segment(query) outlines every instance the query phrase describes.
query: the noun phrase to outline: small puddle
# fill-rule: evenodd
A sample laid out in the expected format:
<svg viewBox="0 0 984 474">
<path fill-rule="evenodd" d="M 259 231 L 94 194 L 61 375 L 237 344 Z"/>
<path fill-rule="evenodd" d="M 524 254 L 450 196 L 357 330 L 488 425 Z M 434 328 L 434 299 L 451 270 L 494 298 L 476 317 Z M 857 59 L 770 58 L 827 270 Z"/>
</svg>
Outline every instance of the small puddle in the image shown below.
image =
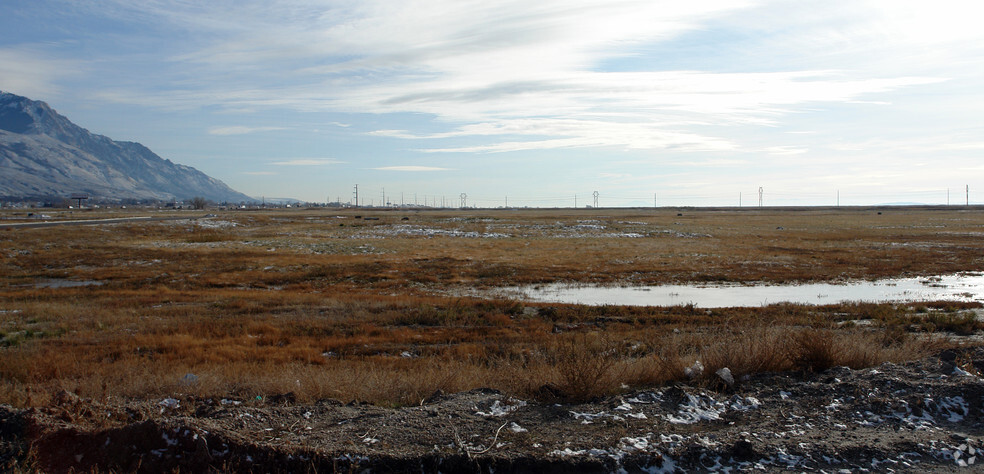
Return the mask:
<svg viewBox="0 0 984 474">
<path fill-rule="evenodd" d="M 719 285 L 703 284 L 630 287 L 583 286 L 564 284 L 541 285 L 533 287 L 514 287 L 506 289 L 505 295 L 514 295 L 530 301 L 593 305 L 671 306 L 692 304 L 704 308 L 739 307 L 759 307 L 779 303 L 822 305 L 846 302 L 870 302 L 875 303 L 933 301 L 984 301 L 984 274 L 964 273 L 943 276 L 862 281 L 841 284 L 815 283 L 788 285 Z"/>
<path fill-rule="evenodd" d="M 33 288 L 66 288 L 88 286 L 99 286 L 104 283 L 100 281 L 90 280 L 77 280 L 55 279 L 47 279 L 38 281 L 33 284 Z"/>
</svg>

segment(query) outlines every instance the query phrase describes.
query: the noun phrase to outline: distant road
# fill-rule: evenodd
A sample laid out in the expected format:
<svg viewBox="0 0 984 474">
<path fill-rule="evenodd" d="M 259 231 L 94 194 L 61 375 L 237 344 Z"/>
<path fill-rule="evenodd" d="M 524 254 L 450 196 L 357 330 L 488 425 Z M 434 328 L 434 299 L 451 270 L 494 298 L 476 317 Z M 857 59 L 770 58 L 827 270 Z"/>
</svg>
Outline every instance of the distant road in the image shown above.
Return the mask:
<svg viewBox="0 0 984 474">
<path fill-rule="evenodd" d="M 14 223 L 0 224 L 0 229 L 10 228 L 17 229 L 21 228 L 44 227 L 67 225 L 93 225 L 135 222 L 199 219 L 206 216 L 161 217 L 139 216 L 137 217 L 117 218 L 82 220 L 48 221 Z"/>
</svg>

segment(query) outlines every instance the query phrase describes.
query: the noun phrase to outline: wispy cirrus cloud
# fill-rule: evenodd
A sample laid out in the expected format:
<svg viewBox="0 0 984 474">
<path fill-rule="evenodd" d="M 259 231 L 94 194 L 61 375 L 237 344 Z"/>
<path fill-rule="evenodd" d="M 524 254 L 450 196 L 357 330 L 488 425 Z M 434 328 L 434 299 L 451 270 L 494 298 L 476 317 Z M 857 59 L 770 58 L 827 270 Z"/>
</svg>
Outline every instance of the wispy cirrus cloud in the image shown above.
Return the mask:
<svg viewBox="0 0 984 474">
<path fill-rule="evenodd" d="M 241 126 L 228 126 L 224 127 L 216 127 L 209 129 L 208 133 L 212 135 L 240 135 L 281 130 L 285 129 L 284 127 L 268 126 L 253 127 Z"/>
<path fill-rule="evenodd" d="M 543 1 L 533 5 L 517 0 L 478 2 L 440 0 L 423 5 L 376 0 L 327 2 L 306 0 L 247 2 L 235 10 L 211 5 L 131 4 L 117 1 L 110 13 L 118 18 L 163 21 L 200 35 L 168 59 L 194 73 L 160 100 L 142 92 L 112 91 L 107 98 L 172 108 L 208 105 L 239 109 L 287 108 L 301 111 L 426 114 L 446 125 L 444 131 L 378 130 L 373 135 L 405 139 L 470 138 L 470 144 L 428 146 L 421 150 L 478 153 L 581 147 L 610 147 L 701 151 L 743 149 L 739 141 L 708 130 L 707 126 L 774 126 L 818 103 L 888 105 L 892 102 L 870 97 L 940 81 L 946 77 L 893 73 L 884 75 L 803 64 L 800 68 L 771 70 L 750 62 L 751 73 L 672 68 L 676 53 L 660 48 L 687 35 L 702 34 L 712 23 L 757 39 L 745 18 L 755 16 L 762 33 L 776 35 L 808 52 L 878 36 L 872 28 L 899 32 L 914 19 L 876 2 L 842 2 L 822 12 L 765 0 L 714 0 L 670 4 L 640 0 L 598 1 Z M 747 42 L 749 59 L 793 53 L 782 45 Z M 210 129 L 213 135 L 236 135 L 278 130 L 277 126 L 229 126 Z M 817 34 L 810 40 L 811 27 L 835 30 L 836 36 Z M 804 27 L 801 33 L 785 24 L 787 20 Z M 653 52 L 670 57 L 663 66 Z M 950 34 L 946 38 L 966 40 L 966 35 Z M 865 14 L 877 17 L 861 25 Z M 539 137 L 518 141 L 515 135 Z"/>
<path fill-rule="evenodd" d="M 80 60 L 55 58 L 46 53 L 44 48 L 37 45 L 24 45 L 19 47 L 0 47 L 0 90 L 37 98 L 51 98 L 57 96 L 63 88 L 56 79 L 68 79 L 83 74 L 85 69 L 84 63 Z"/>
<path fill-rule="evenodd" d="M 768 179 L 821 181 L 847 164 L 870 163 L 870 169 L 916 167 L 936 157 L 952 159 L 950 169 L 974 169 L 980 134 L 977 117 L 984 106 L 984 31 L 964 0 L 804 0 L 700 0 L 692 2 L 655 2 L 648 0 L 435 0 L 423 3 L 382 0 L 241 0 L 232 8 L 222 2 L 182 2 L 178 0 L 81 2 L 16 2 L 0 16 L 0 89 L 13 83 L 42 92 L 71 87 L 86 110 L 108 110 L 101 129 L 132 113 L 163 122 L 175 118 L 186 123 L 161 127 L 152 143 L 187 140 L 171 148 L 195 157 L 216 155 L 188 151 L 204 131 L 214 136 L 248 135 L 237 141 L 236 160 L 250 154 L 251 169 L 278 165 L 290 192 L 307 178 L 315 198 L 328 186 L 304 168 L 340 164 L 318 156 L 327 149 L 360 164 L 331 174 L 340 190 L 357 181 L 356 170 L 383 170 L 373 178 L 457 188 L 460 182 L 443 176 L 394 172 L 460 170 L 479 173 L 495 195 L 506 186 L 529 186 L 529 176 L 543 175 L 562 158 L 586 188 L 598 176 L 596 162 L 605 162 L 615 177 L 647 186 L 722 186 L 744 172 L 756 186 Z M 292 130 L 290 149 L 275 140 L 283 129 Z M 387 166 L 395 162 L 426 162 L 433 167 Z M 898 176 L 874 173 L 872 180 L 900 182 Z M 285 151 L 305 158 L 277 159 Z M 190 129 L 185 137 L 164 135 Z M 57 58 L 85 58 L 66 64 Z M 277 181 L 256 179 L 257 187 Z"/>
<path fill-rule="evenodd" d="M 374 170 L 385 171 L 412 172 L 444 171 L 452 170 L 449 168 L 438 167 L 422 166 L 388 166 L 384 167 L 371 168 Z"/>
<path fill-rule="evenodd" d="M 295 159 L 271 162 L 270 165 L 283 166 L 321 166 L 341 164 L 346 162 L 337 160 L 331 159 L 321 159 L 299 158 Z"/>
</svg>

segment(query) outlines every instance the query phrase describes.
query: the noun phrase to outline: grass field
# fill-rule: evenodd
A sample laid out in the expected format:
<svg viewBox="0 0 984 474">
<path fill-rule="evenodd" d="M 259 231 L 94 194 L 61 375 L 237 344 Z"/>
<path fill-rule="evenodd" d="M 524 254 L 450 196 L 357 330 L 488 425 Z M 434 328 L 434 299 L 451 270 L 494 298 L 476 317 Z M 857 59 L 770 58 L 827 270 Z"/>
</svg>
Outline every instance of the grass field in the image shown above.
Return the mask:
<svg viewBox="0 0 984 474">
<path fill-rule="evenodd" d="M 695 282 L 800 282 L 932 275 L 984 269 L 984 210 L 955 208 L 803 209 L 385 210 L 142 211 L 45 212 L 55 220 L 139 216 L 186 217 L 190 219 L 0 230 L 0 402 L 20 406 L 44 405 L 62 389 L 90 398 L 192 396 L 245 399 L 291 393 L 301 402 L 329 398 L 398 405 L 417 403 L 437 390 L 451 392 L 485 386 L 536 399 L 582 399 L 684 379 L 697 359 L 705 367 L 697 382 L 719 383 L 713 371 L 726 366 L 736 375 L 781 370 L 812 371 L 835 365 L 863 366 L 917 357 L 982 329 L 973 311 L 980 304 L 933 302 L 905 305 L 852 303 L 820 307 L 785 305 L 707 310 L 693 306 L 643 307 L 554 305 L 456 296 L 467 290 L 556 282 L 647 284 Z M 0 223 L 18 222 L 25 214 L 4 209 Z"/>
</svg>

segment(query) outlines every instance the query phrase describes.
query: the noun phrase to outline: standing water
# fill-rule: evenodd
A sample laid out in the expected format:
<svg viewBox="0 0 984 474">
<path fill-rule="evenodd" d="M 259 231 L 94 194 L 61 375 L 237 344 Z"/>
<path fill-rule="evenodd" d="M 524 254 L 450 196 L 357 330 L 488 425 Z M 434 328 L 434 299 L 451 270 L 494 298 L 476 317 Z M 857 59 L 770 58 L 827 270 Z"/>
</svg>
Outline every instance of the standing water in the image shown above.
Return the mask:
<svg viewBox="0 0 984 474">
<path fill-rule="evenodd" d="M 887 279 L 872 281 L 860 281 L 841 284 L 817 283 L 782 285 L 757 284 L 753 285 L 726 284 L 720 285 L 701 284 L 628 287 L 584 286 L 557 284 L 512 288 L 508 292 L 519 292 L 522 298 L 533 301 L 594 305 L 668 306 L 692 304 L 704 308 L 737 307 L 756 307 L 779 303 L 822 305 L 844 302 L 870 302 L 874 303 L 932 301 L 984 301 L 984 275 L 975 272 L 950 275 L 916 278 Z"/>
</svg>

